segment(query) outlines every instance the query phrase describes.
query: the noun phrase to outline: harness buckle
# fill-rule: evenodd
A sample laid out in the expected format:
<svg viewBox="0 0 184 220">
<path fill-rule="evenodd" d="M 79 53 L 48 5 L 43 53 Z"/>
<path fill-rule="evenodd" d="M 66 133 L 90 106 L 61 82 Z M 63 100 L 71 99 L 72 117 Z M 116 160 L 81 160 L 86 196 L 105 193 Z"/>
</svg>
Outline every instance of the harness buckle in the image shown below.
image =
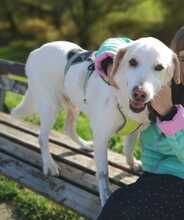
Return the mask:
<svg viewBox="0 0 184 220">
<path fill-rule="evenodd" d="M 92 63 L 88 66 L 88 70 L 90 71 L 94 71 L 95 69 L 95 63 L 94 62 Z"/>
</svg>

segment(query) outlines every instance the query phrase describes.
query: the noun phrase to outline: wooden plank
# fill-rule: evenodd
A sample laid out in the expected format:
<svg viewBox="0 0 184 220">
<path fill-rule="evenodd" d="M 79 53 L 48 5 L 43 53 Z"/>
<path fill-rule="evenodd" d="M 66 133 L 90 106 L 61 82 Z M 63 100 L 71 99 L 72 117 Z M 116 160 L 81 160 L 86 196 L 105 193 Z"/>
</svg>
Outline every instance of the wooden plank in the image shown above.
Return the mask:
<svg viewBox="0 0 184 220">
<path fill-rule="evenodd" d="M 19 120 L 17 120 L 11 117 L 11 116 L 4 113 L 0 113 L 0 123 L 6 124 L 13 127 L 26 133 L 28 133 L 36 137 L 38 136 L 38 133 L 39 127 L 30 123 Z M 78 145 L 74 142 L 67 136 L 58 132 L 54 131 L 52 131 L 52 133 L 50 137 L 50 142 L 58 145 L 59 146 L 66 147 L 66 148 L 74 151 L 80 154 L 82 154 L 90 158 L 93 158 L 93 153 L 85 152 L 82 150 L 81 150 L 79 145 Z M 135 173 L 131 171 L 127 164 L 124 156 L 120 154 L 110 151 L 108 151 L 109 164 L 114 167 L 121 169 L 127 172 L 131 173 L 135 175 L 139 175 L 139 173 Z"/>
<path fill-rule="evenodd" d="M 50 143 L 50 151 L 58 162 L 66 163 L 72 166 L 82 170 L 83 172 L 95 175 L 95 163 L 93 159 L 94 158 L 87 157 L 84 155 L 62 147 L 52 143 Z M 31 135 L 7 126 L 6 125 L 0 124 L 0 136 L 4 136 L 5 138 L 10 140 L 23 146 L 28 147 L 38 152 L 40 151 L 37 138 Z M 130 174 L 118 168 L 111 166 L 109 166 L 109 175 L 111 179 L 111 181 L 119 185 L 123 183 L 127 184 L 135 181 L 137 177 Z M 67 178 L 71 178 L 71 172 L 66 173 L 68 171 L 66 170 L 65 170 L 65 174 Z M 85 177 L 84 180 L 82 179 L 77 180 L 86 186 L 86 182 Z M 92 184 L 92 189 L 94 189 L 94 185 Z M 96 181 L 91 182 L 96 184 Z M 89 182 L 91 181 L 86 181 Z"/>
<path fill-rule="evenodd" d="M 55 202 L 64 204 L 66 206 L 78 211 L 82 215 L 86 216 L 91 219 L 95 219 L 100 209 L 100 205 L 99 200 L 97 196 L 79 189 L 81 188 L 76 187 L 64 180 L 53 177 L 46 177 L 37 169 L 10 156 L 6 154 L 0 152 L 0 172 L 5 175 L 11 178 L 31 189 L 55 201 Z"/>
<path fill-rule="evenodd" d="M 6 151 L 6 153 L 13 154 L 13 157 L 16 159 L 20 162 L 23 160 L 24 163 L 32 166 L 37 168 L 41 171 L 41 162 L 40 155 L 36 152 L 31 149 L 24 147 L 19 144 L 16 144 L 6 139 L 1 137 L 0 140 L 0 151 L 1 153 Z M 95 194 L 93 189 L 93 191 L 89 190 L 89 187 L 96 187 L 96 181 L 95 176 L 92 175 L 82 171 L 82 169 L 75 169 L 75 167 L 70 166 L 64 163 L 59 163 L 62 169 L 62 175 L 65 179 L 65 180 L 69 178 L 69 181 L 72 185 L 77 187 L 82 190 L 92 194 L 97 195 L 97 190 Z M 79 183 L 82 183 L 83 185 L 87 184 L 88 187 L 84 187 L 79 186 Z M 117 188 L 116 184 L 115 186 L 114 184 L 114 189 Z M 2 130 L 1 126 L 0 130 Z M 60 177 L 61 178 L 56 178 L 58 179 L 62 178 Z M 1 162 L 0 165 L 1 167 Z"/>
<path fill-rule="evenodd" d="M 77 168 L 76 169 L 75 164 L 73 165 L 69 164 L 65 161 L 57 161 L 58 164 L 61 170 L 61 177 L 63 177 L 69 181 L 73 183 L 73 185 L 77 185 L 80 188 L 87 191 L 92 193 L 98 195 L 98 191 L 96 183 L 96 179 L 94 175 L 88 172 L 84 172 L 83 169 Z M 8 154 L 15 158 L 19 159 L 19 160 L 38 168 L 42 171 L 42 163 L 40 153 L 31 149 L 24 147 L 19 144 L 16 144 L 11 141 L 10 141 L 5 138 L 0 137 L 0 151 Z M 114 185 L 114 189 L 115 189 L 119 186 Z"/>
<path fill-rule="evenodd" d="M 57 132 L 53 132 L 50 143 L 50 150 L 62 171 L 61 176 L 56 178 L 43 176 L 41 170 L 42 162 L 41 164 L 40 150 L 37 139 L 38 127 L 21 121 L 12 119 L 9 115 L 0 112 L 0 171 L 19 182 L 57 202 L 62 203 L 84 215 L 94 219 L 97 214 L 95 210 L 99 210 L 99 201 L 97 188 L 97 184 L 95 176 L 95 163 L 93 158 L 93 154 L 85 153 L 80 150 L 80 146 L 71 141 L 68 137 Z M 111 184 L 111 189 L 113 190 L 123 184 L 127 184 L 133 182 L 138 178 L 136 176 L 126 172 L 125 171 L 122 163 L 119 168 L 116 164 L 110 164 L 109 169 Z M 62 193 L 59 189 L 58 194 L 52 191 L 57 190 L 52 188 L 53 185 L 57 188 L 64 185 L 65 190 L 63 194 L 68 196 L 65 202 L 65 197 L 61 198 Z M 7 157 L 13 158 L 14 163 L 8 162 L 12 167 L 3 166 L 6 162 L 1 163 L 1 161 Z M 116 162 L 118 157 L 122 158 L 121 156 L 115 153 L 109 152 L 110 155 Z M 30 167 L 22 172 L 20 167 L 17 166 L 22 163 L 23 168 Z M 32 170 L 36 170 L 40 174 L 32 175 Z M 51 185 L 47 185 L 51 182 Z M 75 189 L 74 192 L 71 190 Z"/>
<path fill-rule="evenodd" d="M 11 74 L 19 76 L 25 76 L 25 64 L 17 62 L 15 62 L 3 59 L 0 59 L 0 75 L 4 75 Z"/>
</svg>

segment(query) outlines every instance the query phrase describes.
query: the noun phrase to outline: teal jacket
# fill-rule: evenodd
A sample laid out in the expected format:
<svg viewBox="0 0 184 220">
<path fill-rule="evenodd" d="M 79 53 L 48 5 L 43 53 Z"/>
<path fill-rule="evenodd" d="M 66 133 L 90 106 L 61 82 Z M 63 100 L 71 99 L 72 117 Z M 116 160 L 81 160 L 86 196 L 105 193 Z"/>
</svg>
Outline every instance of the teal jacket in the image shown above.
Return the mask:
<svg viewBox="0 0 184 220">
<path fill-rule="evenodd" d="M 142 131 L 140 139 L 141 139 L 142 153 L 141 159 L 143 164 L 143 170 L 149 172 L 159 174 L 168 174 L 176 176 L 184 179 L 184 109 L 182 106 L 178 106 L 178 109 L 176 114 L 172 120 L 163 122 L 151 123 L 146 129 Z"/>
</svg>

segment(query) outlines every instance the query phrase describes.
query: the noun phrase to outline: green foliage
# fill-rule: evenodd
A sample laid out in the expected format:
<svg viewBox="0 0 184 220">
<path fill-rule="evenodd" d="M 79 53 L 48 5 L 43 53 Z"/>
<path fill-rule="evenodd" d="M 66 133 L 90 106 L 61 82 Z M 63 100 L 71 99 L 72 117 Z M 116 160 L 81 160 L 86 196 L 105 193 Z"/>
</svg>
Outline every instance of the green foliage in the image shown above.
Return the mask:
<svg viewBox="0 0 184 220">
<path fill-rule="evenodd" d="M 7 179 L 3 177 L 0 177 L 0 202 L 5 202 L 11 200 L 18 194 L 19 190 L 19 189 L 16 184 L 15 182 L 11 181 L 7 181 Z"/>
<path fill-rule="evenodd" d="M 0 50 L 0 57 L 3 53 L 12 55 L 9 58 L 24 60 L 30 50 L 48 41 L 59 40 L 68 40 L 76 42 L 82 46 L 87 48 L 96 49 L 100 42 L 109 37 L 121 35 L 126 35 L 133 38 L 136 38 L 147 35 L 153 35 L 161 39 L 166 42 L 170 41 L 171 37 L 179 26 L 183 25 L 184 14 L 182 8 L 183 3 L 178 0 L 174 1 L 160 0 L 156 1 L 152 0 L 119 0 L 115 1 L 111 0 L 78 0 L 74 1 L 70 0 L 53 0 L 55 1 L 47 0 L 43 1 L 29 0 L 0 0 L 1 5 L 0 10 L 0 29 L 1 33 L 0 40 L 0 45 L 4 46 Z M 7 46 L 14 49 L 14 51 L 8 51 Z M 20 10 L 13 10 L 17 8 Z M 19 53 L 24 54 L 23 56 Z M 173 13 L 175 17 L 173 18 Z"/>
<path fill-rule="evenodd" d="M 0 49 L 0 58 L 7 59 L 20 62 L 25 62 L 26 60 L 26 58 L 29 52 L 32 50 L 33 46 L 32 42 L 27 42 L 19 40 L 20 41 L 13 41 L 7 46 L 1 46 Z"/>
<path fill-rule="evenodd" d="M 3 202 L 11 202 L 12 205 L 15 209 L 18 219 L 35 220 L 85 220 L 84 218 L 79 216 L 79 215 L 72 211 L 54 203 L 41 196 L 26 189 L 17 184 L 13 181 L 11 181 L 4 177 L 0 176 L 0 203 Z"/>
<path fill-rule="evenodd" d="M 24 189 L 22 189 L 22 192 L 18 194 L 16 198 L 15 197 L 14 202 L 16 205 L 16 214 L 21 218 L 28 220 L 56 220 L 54 219 L 61 220 L 83 220 L 85 219 L 81 217 L 72 211 L 70 210 L 55 204 L 49 201 L 43 197 L 31 192 Z"/>
</svg>

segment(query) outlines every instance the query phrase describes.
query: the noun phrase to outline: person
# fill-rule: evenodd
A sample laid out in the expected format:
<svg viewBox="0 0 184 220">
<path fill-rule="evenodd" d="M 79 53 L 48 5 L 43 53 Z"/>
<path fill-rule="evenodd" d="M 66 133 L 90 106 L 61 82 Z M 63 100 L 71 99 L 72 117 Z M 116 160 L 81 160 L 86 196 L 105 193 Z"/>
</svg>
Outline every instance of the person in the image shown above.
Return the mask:
<svg viewBox="0 0 184 220">
<path fill-rule="evenodd" d="M 111 194 L 97 219 L 98 220 L 180 220 L 184 220 L 184 27 L 182 27 L 175 35 L 171 43 L 171 47 L 177 54 L 180 60 L 181 74 L 181 84 L 177 85 L 172 81 L 171 87 L 165 86 L 149 105 L 151 122 L 147 128 L 141 132 L 140 141 L 141 139 L 142 154 L 141 158 L 143 165 L 143 175 L 134 183 L 120 188 Z"/>
</svg>

